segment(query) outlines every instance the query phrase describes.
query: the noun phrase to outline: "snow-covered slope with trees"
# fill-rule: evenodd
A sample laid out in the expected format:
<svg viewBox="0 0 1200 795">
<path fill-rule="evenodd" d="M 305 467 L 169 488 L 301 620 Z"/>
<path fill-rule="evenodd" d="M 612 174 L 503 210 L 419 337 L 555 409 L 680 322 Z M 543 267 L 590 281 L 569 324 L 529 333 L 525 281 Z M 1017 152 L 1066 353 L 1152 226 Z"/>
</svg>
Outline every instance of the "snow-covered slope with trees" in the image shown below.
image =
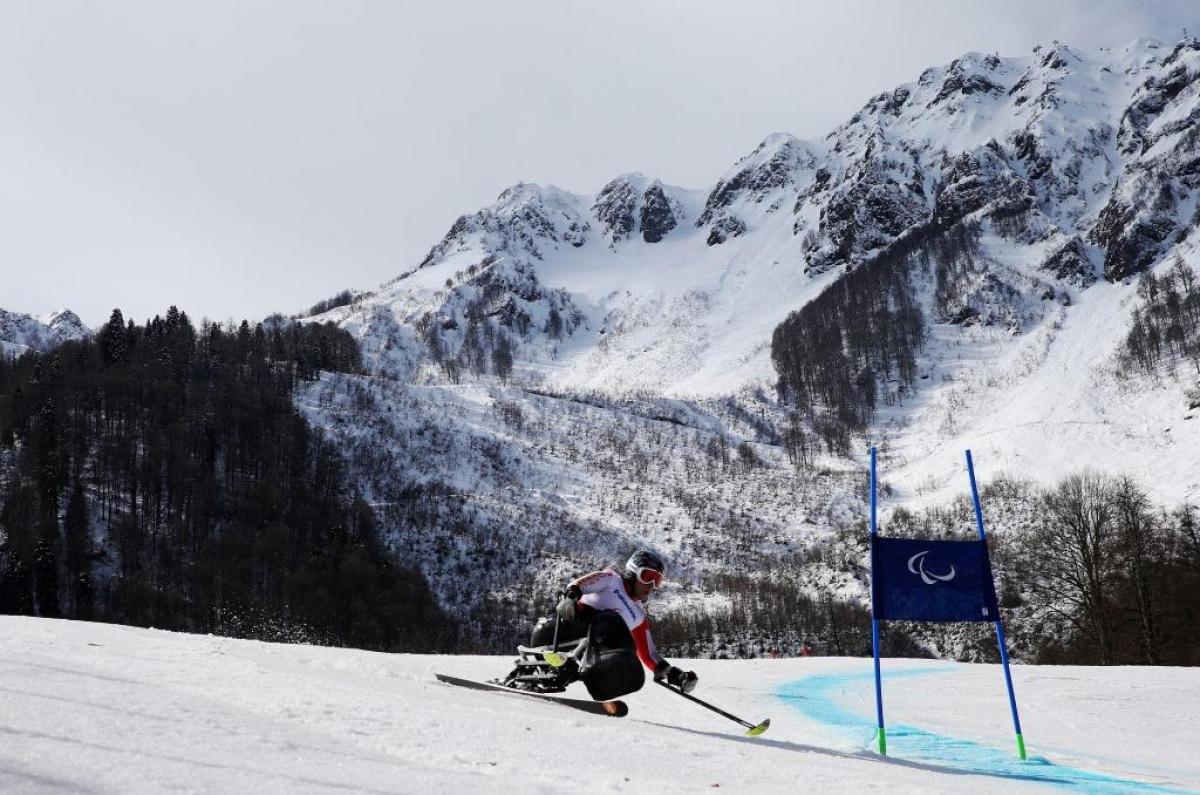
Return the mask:
<svg viewBox="0 0 1200 795">
<path fill-rule="evenodd" d="M 1200 443 L 1199 401 L 1186 342 L 1177 338 L 1149 374 L 1124 368 L 1122 347 L 1136 317 L 1148 312 L 1138 274 L 1192 273 L 1200 259 L 1196 224 L 1200 179 L 1200 42 L 1190 38 L 1172 46 L 1141 39 L 1121 48 L 1087 54 L 1056 42 L 1017 59 L 973 52 L 869 100 L 857 114 L 819 141 L 772 134 L 705 189 L 683 189 L 640 174 L 621 174 L 590 196 L 527 183 L 510 187 L 490 206 L 459 218 L 423 261 L 372 293 L 357 293 L 311 319 L 337 322 L 361 340 L 367 374 L 328 376 L 302 396 L 301 407 L 341 443 L 397 549 L 410 550 L 450 605 L 474 610 L 483 627 L 517 621 L 581 564 L 615 560 L 633 544 L 649 543 L 671 554 L 690 603 L 735 611 L 729 575 L 806 586 L 813 595 L 861 596 L 863 550 L 850 540 L 865 513 L 862 471 L 868 441 L 881 446 L 884 514 L 942 505 L 965 490 L 961 450 L 974 447 L 984 483 L 1004 477 L 1048 485 L 1087 467 L 1132 475 L 1168 509 L 1200 496 L 1193 452 Z M 805 372 L 822 374 L 815 392 L 805 386 Z M 465 570 L 482 580 L 465 586 Z"/>
<path fill-rule="evenodd" d="M 1006 334 L 988 358 L 1020 359 L 1029 371 L 1029 339 L 1047 347 L 1058 326 L 1101 325 L 1107 334 L 1089 347 L 1084 377 L 1065 378 L 1073 395 L 1084 395 L 1128 321 L 1128 301 L 1092 301 L 1087 290 L 1100 279 L 1116 284 L 1177 254 L 1195 260 L 1188 232 L 1195 228 L 1199 44 L 1189 39 L 1171 47 L 1141 39 L 1121 49 L 1086 54 L 1057 43 L 1020 59 L 970 53 L 877 97 L 823 140 L 801 141 L 784 133 L 770 136 L 705 190 L 683 190 L 638 174 L 623 174 L 589 197 L 527 183 L 507 189 L 493 205 L 459 219 L 419 266 L 374 293 L 322 315 L 360 334 L 375 371 L 410 380 L 472 380 L 511 366 L 521 383 L 563 390 L 691 398 L 732 395 L 749 386 L 773 386 L 779 376 L 770 358 L 771 333 L 786 316 L 822 292 L 847 269 L 859 266 L 906 234 L 966 222 L 983 235 L 984 253 L 970 252 L 956 266 L 935 254 L 927 273 L 937 287 L 921 300 L 934 342 L 922 357 L 921 401 L 937 401 L 952 371 L 969 382 L 983 376 L 959 371 L 956 348 Z M 1006 362 L 992 397 L 1023 388 Z M 1027 439 L 1000 435 L 1006 466 Z M 906 396 L 883 380 L 881 397 Z"/>
<path fill-rule="evenodd" d="M 1057 43 L 1016 59 L 972 52 L 868 100 L 860 111 L 819 141 L 772 134 L 708 186 L 690 190 L 628 172 L 587 195 L 527 183 L 510 187 L 491 205 L 459 218 L 423 260 L 372 292 L 346 291 L 313 307 L 307 320 L 336 323 L 359 340 L 364 372 L 329 373 L 296 389 L 297 406 L 337 444 L 387 543 L 428 577 L 441 604 L 463 619 L 482 648 L 507 648 L 566 578 L 585 567 L 618 561 L 635 545 L 652 545 L 672 558 L 666 634 L 681 644 L 720 633 L 703 652 L 738 654 L 795 649 L 809 640 L 821 652 L 862 652 L 861 614 L 846 606 L 864 595 L 865 449 L 880 445 L 885 522 L 948 532 L 961 513 L 943 507 L 966 490 L 960 450 L 974 448 L 983 484 L 1022 482 L 1046 486 L 1089 466 L 1134 476 L 1156 504 L 1170 510 L 1200 495 L 1194 451 L 1200 443 L 1200 291 L 1194 290 L 1200 181 L 1200 42 L 1190 39 L 1168 46 L 1142 39 L 1120 49 L 1085 53 Z M 0 336 L 10 353 L 50 343 L 49 330 L 8 314 Z M 988 517 L 998 532 L 1028 525 L 1037 511 L 1017 501 Z M 928 647 L 977 660 L 985 653 L 962 637 Z"/>
<path fill-rule="evenodd" d="M 395 655 L 300 645 L 283 645 L 80 622 L 0 616 L 4 680 L 0 788 L 10 792 L 161 792 L 167 790 L 297 792 L 510 792 L 543 789 L 596 792 L 792 791 L 800 779 L 808 790 L 823 792 L 1045 792 L 1049 786 L 1092 793 L 1197 791 L 1200 768 L 1191 749 L 1199 714 L 1200 672 L 1194 669 L 1015 666 L 1013 673 L 1030 760 L 1017 762 L 1001 672 L 997 666 L 894 660 L 884 661 L 889 757 L 873 752 L 874 710 L 870 660 L 847 658 L 685 662 L 701 675 L 698 694 L 750 720 L 772 719 L 770 730 L 759 738 L 745 738 L 739 726 L 650 684 L 626 698 L 631 714 L 621 720 L 587 715 L 514 695 L 483 693 L 439 684 L 433 672 L 487 679 L 505 670 L 510 658 Z"/>
</svg>

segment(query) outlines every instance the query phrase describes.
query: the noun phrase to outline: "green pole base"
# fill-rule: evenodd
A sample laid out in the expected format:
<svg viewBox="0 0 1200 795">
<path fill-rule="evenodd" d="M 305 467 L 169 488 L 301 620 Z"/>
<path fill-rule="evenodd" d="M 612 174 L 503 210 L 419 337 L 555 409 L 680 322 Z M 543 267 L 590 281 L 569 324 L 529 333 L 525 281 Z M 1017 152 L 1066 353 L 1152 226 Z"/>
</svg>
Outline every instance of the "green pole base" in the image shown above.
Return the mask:
<svg viewBox="0 0 1200 795">
<path fill-rule="evenodd" d="M 1023 737 L 1020 733 L 1016 735 L 1019 757 L 1024 762 L 1027 758 L 1026 751 L 1024 742 Z"/>
<path fill-rule="evenodd" d="M 886 733 L 884 727 L 878 727 L 876 737 L 878 741 L 878 750 L 881 755 L 886 756 L 887 752 Z"/>
</svg>

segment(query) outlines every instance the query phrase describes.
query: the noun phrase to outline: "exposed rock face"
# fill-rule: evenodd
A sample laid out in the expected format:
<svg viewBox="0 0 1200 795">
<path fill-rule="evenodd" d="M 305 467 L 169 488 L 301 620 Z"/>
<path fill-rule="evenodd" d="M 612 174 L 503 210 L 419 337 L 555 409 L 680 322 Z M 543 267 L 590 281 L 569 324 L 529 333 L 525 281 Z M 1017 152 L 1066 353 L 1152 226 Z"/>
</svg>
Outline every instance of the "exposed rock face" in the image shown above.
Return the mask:
<svg viewBox="0 0 1200 795">
<path fill-rule="evenodd" d="M 678 225 L 681 211 L 677 201 L 673 201 L 660 181 L 656 180 L 651 181 L 639 174 L 628 174 L 614 179 L 600 191 L 590 210 L 598 222 L 601 233 L 610 243 L 612 247 L 640 232 L 644 242 L 657 243 Z"/>
<path fill-rule="evenodd" d="M 57 310 L 44 318 L 48 326 L 57 336 L 59 340 L 77 339 L 83 339 L 90 335 L 90 332 L 75 313 L 69 309 Z"/>
<path fill-rule="evenodd" d="M 656 243 L 662 240 L 678 223 L 674 209 L 663 190 L 662 184 L 657 181 L 648 187 L 643 195 L 643 201 L 640 218 L 640 226 L 644 242 Z"/>
<path fill-rule="evenodd" d="M 1110 281 L 1124 279 L 1145 269 L 1162 257 L 1169 246 L 1197 225 L 1197 213 L 1186 209 L 1200 187 L 1200 78 L 1200 41 L 1193 39 L 1180 42 L 1138 88 L 1123 116 L 1117 138 L 1119 151 L 1128 157 L 1125 167 L 1089 238 L 1104 249 L 1104 277 Z"/>
<path fill-rule="evenodd" d="M 1043 262 L 1040 269 L 1051 274 L 1060 280 L 1082 287 L 1088 287 L 1098 279 L 1085 245 L 1078 237 L 1072 237 L 1065 245 L 1058 249 Z"/>
<path fill-rule="evenodd" d="M 1154 131 L 1155 122 L 1167 107 L 1196 81 L 1196 59 L 1194 54 L 1200 47 L 1200 40 L 1190 39 L 1179 43 L 1163 61 L 1161 69 L 1150 75 L 1140 87 L 1122 117 L 1118 140 L 1122 152 L 1127 155 L 1144 152 L 1152 146 L 1155 140 L 1163 135 L 1177 132 L 1195 120 L 1186 116 L 1178 117 L 1164 127 Z"/>
<path fill-rule="evenodd" d="M 722 244 L 730 238 L 742 235 L 746 230 L 745 224 L 738 216 L 728 215 L 722 215 L 720 219 L 713 223 L 706 241 L 709 246 Z"/>
<path fill-rule="evenodd" d="M 956 95 L 967 96 L 978 93 L 997 95 L 1003 92 L 1003 88 L 987 76 L 976 71 L 977 67 L 990 72 L 1000 65 L 999 57 L 987 56 L 976 63 L 974 59 L 969 58 L 957 59 L 951 63 L 936 95 L 925 106 L 930 108 Z"/>
<path fill-rule="evenodd" d="M 776 134 L 767 138 L 749 155 L 743 158 L 721 178 L 709 194 L 703 210 L 695 223 L 698 228 L 720 220 L 732 206 L 740 202 L 760 203 L 774 192 L 796 185 L 804 170 L 812 167 L 816 160 L 802 142 L 790 135 Z"/>
<path fill-rule="evenodd" d="M 600 223 L 602 232 L 614 243 L 629 238 L 636 229 L 639 193 L 638 187 L 627 177 L 618 177 L 606 185 L 600 192 L 592 208 L 592 212 Z"/>
<path fill-rule="evenodd" d="M 26 314 L 0 309 L 0 353 L 19 354 L 27 350 L 36 350 L 45 351 L 68 340 L 83 339 L 91 334 L 75 313 L 66 309 L 57 311 L 41 318 Z"/>
<path fill-rule="evenodd" d="M 809 146 L 790 135 L 776 134 L 767 138 L 752 152 L 741 160 L 722 177 L 708 195 L 703 210 L 695 222 L 697 227 L 709 227 L 705 240 L 708 246 L 715 246 L 746 233 L 748 227 L 745 218 L 754 215 L 770 215 L 782 208 L 796 206 L 798 193 L 810 188 L 818 158 Z"/>
<path fill-rule="evenodd" d="M 426 267 L 465 245 L 473 238 L 484 238 L 492 254 L 502 252 L 512 255 L 526 255 L 539 260 L 550 250 L 564 244 L 579 248 L 586 242 L 591 227 L 587 214 L 578 207 L 574 197 L 556 188 L 525 184 L 518 184 L 502 192 L 495 204 L 472 215 L 461 215 L 440 243 L 434 246 L 419 267 Z"/>
<path fill-rule="evenodd" d="M 1170 212 L 1173 202 L 1169 182 L 1144 175 L 1134 175 L 1126 184 L 1129 196 L 1123 200 L 1116 197 L 1104 207 L 1091 238 L 1104 249 L 1104 277 L 1110 281 L 1120 280 L 1143 271 L 1161 255 L 1162 246 L 1176 226 L 1176 220 Z M 1149 209 L 1142 202 L 1148 203 Z"/>
<path fill-rule="evenodd" d="M 1031 209 L 1035 204 L 1035 196 L 1030 184 L 1015 173 L 1005 160 L 999 146 L 994 143 L 972 153 L 964 153 L 950 159 L 944 171 L 944 179 L 935 199 L 934 220 L 945 226 L 986 207 L 995 215 L 1014 215 Z"/>
<path fill-rule="evenodd" d="M 1196 222 L 1189 208 L 1200 177 L 1198 82 L 1200 44 L 1188 39 L 1165 54 L 1155 43 L 1138 42 L 1101 65 L 1060 44 L 1041 50 L 1031 64 L 971 54 L 943 69 L 929 69 L 914 83 L 875 97 L 847 123 L 829 136 L 831 157 L 820 165 L 808 189 L 799 193 L 796 210 L 814 206 L 819 211 L 819 237 L 806 247 L 809 268 L 823 270 L 840 263 L 856 264 L 896 237 L 899 228 L 931 219 L 942 226 L 975 212 L 1004 222 L 1006 235 L 1028 241 L 1064 233 L 1082 235 L 1102 249 L 1105 278 L 1119 280 L 1149 267 Z M 992 119 L 994 136 L 963 147 L 964 138 L 986 118 Z M 806 220 L 797 218 L 796 233 L 806 233 Z M 958 152 L 943 142 L 958 140 Z"/>
<path fill-rule="evenodd" d="M 908 153 L 880 151 L 870 142 L 863 157 L 852 163 L 844 172 L 840 181 L 829 193 L 820 209 L 818 230 L 822 244 L 808 254 L 808 269 L 819 272 L 841 263 L 857 263 L 871 252 L 886 246 L 906 230 L 927 221 L 930 215 L 929 201 L 924 191 L 919 167 Z"/>
</svg>

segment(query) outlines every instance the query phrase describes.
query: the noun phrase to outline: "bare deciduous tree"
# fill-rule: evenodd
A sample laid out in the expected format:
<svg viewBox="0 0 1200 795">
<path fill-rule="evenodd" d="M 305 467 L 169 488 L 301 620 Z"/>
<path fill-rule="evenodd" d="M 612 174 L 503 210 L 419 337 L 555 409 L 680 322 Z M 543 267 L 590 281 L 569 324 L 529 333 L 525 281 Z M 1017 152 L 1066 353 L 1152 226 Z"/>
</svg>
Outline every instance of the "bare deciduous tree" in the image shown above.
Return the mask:
<svg viewBox="0 0 1200 795">
<path fill-rule="evenodd" d="M 1037 563 L 1031 568 L 1035 574 L 1034 591 L 1046 609 L 1062 618 L 1095 641 L 1102 664 L 1111 664 L 1113 657 L 1111 632 L 1108 609 L 1108 583 L 1115 564 L 1118 536 L 1111 496 L 1113 487 L 1110 481 L 1099 473 L 1089 472 L 1070 476 L 1042 497 L 1042 525 L 1027 538 L 1027 552 Z"/>
</svg>

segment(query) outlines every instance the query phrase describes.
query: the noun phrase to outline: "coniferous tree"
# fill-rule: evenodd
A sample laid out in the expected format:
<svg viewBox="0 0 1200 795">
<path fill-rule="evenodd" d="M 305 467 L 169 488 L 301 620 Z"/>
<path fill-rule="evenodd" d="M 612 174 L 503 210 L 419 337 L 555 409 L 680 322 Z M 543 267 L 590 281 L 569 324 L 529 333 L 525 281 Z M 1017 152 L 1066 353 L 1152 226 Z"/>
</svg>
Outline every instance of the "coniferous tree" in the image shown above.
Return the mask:
<svg viewBox="0 0 1200 795">
<path fill-rule="evenodd" d="M 112 364 L 121 360 L 124 356 L 126 337 L 124 316 L 119 309 L 114 309 L 109 320 L 101 329 L 98 336 L 101 352 L 106 363 Z"/>
<path fill-rule="evenodd" d="M 69 602 L 71 606 L 71 617 L 89 620 L 92 614 L 92 547 L 91 530 L 87 510 L 87 503 L 82 481 L 77 479 L 71 493 L 64 518 L 65 552 Z"/>
<path fill-rule="evenodd" d="M 42 528 L 42 534 L 34 551 L 37 612 L 41 617 L 60 617 L 58 558 L 58 547 L 57 526 L 52 523 L 45 523 Z"/>
<path fill-rule="evenodd" d="M 34 615 L 34 610 L 32 580 L 19 550 L 12 548 L 0 559 L 0 608 L 0 614 L 19 615 Z"/>
</svg>

